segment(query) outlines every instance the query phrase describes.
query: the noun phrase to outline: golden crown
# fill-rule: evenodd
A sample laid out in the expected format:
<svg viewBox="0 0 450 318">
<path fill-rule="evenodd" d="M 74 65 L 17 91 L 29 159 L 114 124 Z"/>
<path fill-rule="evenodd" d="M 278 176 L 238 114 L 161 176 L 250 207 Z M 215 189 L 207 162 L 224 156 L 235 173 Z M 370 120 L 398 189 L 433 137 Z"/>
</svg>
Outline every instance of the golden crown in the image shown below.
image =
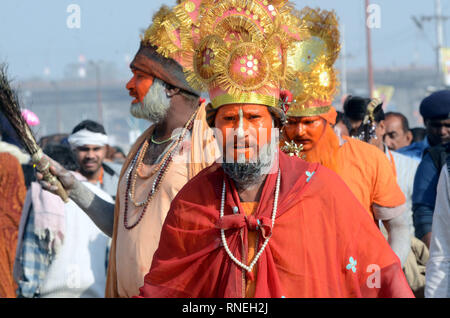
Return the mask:
<svg viewBox="0 0 450 318">
<path fill-rule="evenodd" d="M 164 5 L 153 15 L 152 23 L 141 37 L 141 41 L 146 44 L 157 47 L 157 53 L 167 58 L 170 58 L 178 62 L 186 72 L 192 72 L 193 68 L 192 63 L 194 48 L 194 42 L 199 40 L 199 24 L 198 19 L 201 0 L 186 0 L 184 1 L 177 1 L 178 4 L 172 9 Z"/>
<path fill-rule="evenodd" d="M 289 90 L 291 91 L 294 100 L 291 104 L 287 113 L 288 116 L 313 116 L 326 113 L 330 110 L 332 100 L 337 92 L 338 82 L 334 64 L 340 52 L 340 35 L 338 27 L 338 22 L 335 13 L 331 11 L 316 9 L 312 9 L 307 7 L 296 13 L 301 41 L 296 41 L 288 53 L 288 66 L 295 75 L 295 80 L 290 82 Z"/>
<path fill-rule="evenodd" d="M 194 43 L 193 70 L 187 70 L 187 80 L 193 88 L 203 91 L 209 91 L 213 108 L 229 103 L 254 103 L 277 107 L 280 87 L 284 85 L 289 78 L 286 53 L 293 41 L 289 34 L 290 30 L 289 26 L 293 24 L 290 4 L 283 0 L 264 1 L 248 0 L 205 0 L 201 3 L 199 25 L 200 41 Z"/>
</svg>

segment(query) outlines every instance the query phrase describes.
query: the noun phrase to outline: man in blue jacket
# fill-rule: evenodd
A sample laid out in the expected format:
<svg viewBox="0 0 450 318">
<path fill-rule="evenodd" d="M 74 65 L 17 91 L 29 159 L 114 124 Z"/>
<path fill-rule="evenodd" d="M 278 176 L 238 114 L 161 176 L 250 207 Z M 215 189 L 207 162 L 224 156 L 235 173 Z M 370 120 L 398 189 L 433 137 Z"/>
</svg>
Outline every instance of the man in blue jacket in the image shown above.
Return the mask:
<svg viewBox="0 0 450 318">
<path fill-rule="evenodd" d="M 433 93 L 423 100 L 420 106 L 420 112 L 424 120 L 427 131 L 427 139 L 431 147 L 424 150 L 423 158 L 417 170 L 414 183 L 413 196 L 413 212 L 415 231 L 416 237 L 422 240 L 429 247 L 431 235 L 432 220 L 436 197 L 436 190 L 440 172 L 448 154 L 449 147 L 447 145 L 450 141 L 450 90 L 444 90 Z"/>
</svg>

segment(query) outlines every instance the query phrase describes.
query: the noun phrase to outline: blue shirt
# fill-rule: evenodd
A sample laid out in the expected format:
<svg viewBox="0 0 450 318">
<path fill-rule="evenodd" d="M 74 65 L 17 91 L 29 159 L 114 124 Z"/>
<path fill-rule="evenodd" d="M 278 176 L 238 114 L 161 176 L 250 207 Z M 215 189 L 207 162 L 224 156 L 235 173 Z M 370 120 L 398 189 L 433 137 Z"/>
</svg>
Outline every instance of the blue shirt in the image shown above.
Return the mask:
<svg viewBox="0 0 450 318">
<path fill-rule="evenodd" d="M 423 158 L 417 169 L 416 175 L 415 175 L 412 199 L 413 207 L 413 218 L 415 230 L 415 234 L 417 238 L 421 238 L 427 233 L 431 232 L 434 207 L 435 207 L 437 186 L 439 177 L 439 172 L 433 162 L 431 155 L 428 152 Z"/>
<path fill-rule="evenodd" d="M 410 145 L 396 150 L 397 152 L 407 156 L 421 160 L 424 152 L 428 147 L 430 147 L 427 136 L 425 139 L 419 142 L 417 142 L 410 144 Z"/>
</svg>

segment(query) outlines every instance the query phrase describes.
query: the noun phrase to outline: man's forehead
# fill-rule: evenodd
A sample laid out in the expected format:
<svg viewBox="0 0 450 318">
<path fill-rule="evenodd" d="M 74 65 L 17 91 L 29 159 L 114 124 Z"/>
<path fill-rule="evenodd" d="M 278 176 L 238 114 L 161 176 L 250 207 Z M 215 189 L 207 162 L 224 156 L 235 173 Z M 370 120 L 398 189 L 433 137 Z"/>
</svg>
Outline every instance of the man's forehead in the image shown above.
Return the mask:
<svg viewBox="0 0 450 318">
<path fill-rule="evenodd" d="M 387 122 L 392 123 L 401 123 L 402 121 L 401 117 L 394 115 L 389 115 L 391 116 L 386 116 L 384 120 L 385 120 L 386 124 Z"/>
<path fill-rule="evenodd" d="M 136 73 L 139 74 L 145 75 L 151 77 L 152 77 L 152 75 L 147 73 L 148 72 L 146 72 L 139 68 L 133 67 L 135 66 L 130 66 L 131 71 L 136 74 Z"/>
<path fill-rule="evenodd" d="M 318 120 L 322 117 L 318 116 L 289 116 L 288 119 L 289 121 L 294 122 L 312 121 Z"/>
<path fill-rule="evenodd" d="M 103 147 L 102 145 L 95 145 L 91 144 L 87 145 L 89 144 L 86 145 L 78 146 L 77 149 L 95 149 Z"/>
<path fill-rule="evenodd" d="M 384 119 L 386 127 L 390 127 L 391 129 L 400 128 L 401 128 L 402 122 L 400 118 L 396 116 L 390 116 Z"/>
<path fill-rule="evenodd" d="M 268 112 L 267 106 L 263 105 L 249 104 L 231 104 L 227 105 L 224 105 L 219 109 L 223 111 L 221 112 L 234 112 L 239 113 L 237 112 L 242 111 L 245 115 L 245 113 L 254 112 Z"/>
</svg>

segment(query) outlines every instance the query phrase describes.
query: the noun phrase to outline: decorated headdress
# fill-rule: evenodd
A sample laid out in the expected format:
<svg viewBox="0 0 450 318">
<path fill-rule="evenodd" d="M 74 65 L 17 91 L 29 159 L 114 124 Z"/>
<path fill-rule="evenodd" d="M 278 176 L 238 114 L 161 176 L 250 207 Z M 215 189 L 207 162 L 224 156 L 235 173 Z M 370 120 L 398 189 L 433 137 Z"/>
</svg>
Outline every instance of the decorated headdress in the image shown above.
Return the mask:
<svg viewBox="0 0 450 318">
<path fill-rule="evenodd" d="M 297 41 L 288 53 L 288 65 L 291 71 L 295 73 L 295 80 L 291 82 L 289 89 L 293 96 L 293 100 L 285 109 L 288 116 L 294 116 L 298 117 L 323 115 L 335 110 L 331 105 L 337 90 L 338 83 L 334 64 L 340 52 L 338 22 L 334 12 L 306 7 L 298 13 L 300 34 L 301 41 Z"/>
<path fill-rule="evenodd" d="M 285 0 L 262 1 L 252 0 L 203 0 L 200 11 L 200 41 L 194 45 L 193 69 L 188 72 L 187 79 L 191 86 L 202 91 L 208 91 L 211 101 L 211 108 L 216 109 L 223 105 L 241 103 L 257 104 L 275 107 L 279 105 L 280 89 L 288 79 L 286 52 L 292 40 L 287 34 L 290 21 L 290 7 Z"/>
<path fill-rule="evenodd" d="M 199 96 L 200 92 L 191 87 L 187 81 L 185 72 L 192 70 L 192 62 L 194 42 L 199 40 L 199 30 L 198 17 L 201 0 L 186 0 L 184 1 L 178 1 L 178 5 L 171 9 L 164 4 L 153 17 L 152 23 L 147 29 L 141 37 L 141 43 L 140 48 L 135 58 L 131 63 L 131 67 L 141 70 L 166 82 L 171 85 L 182 89 L 192 94 Z"/>
</svg>

